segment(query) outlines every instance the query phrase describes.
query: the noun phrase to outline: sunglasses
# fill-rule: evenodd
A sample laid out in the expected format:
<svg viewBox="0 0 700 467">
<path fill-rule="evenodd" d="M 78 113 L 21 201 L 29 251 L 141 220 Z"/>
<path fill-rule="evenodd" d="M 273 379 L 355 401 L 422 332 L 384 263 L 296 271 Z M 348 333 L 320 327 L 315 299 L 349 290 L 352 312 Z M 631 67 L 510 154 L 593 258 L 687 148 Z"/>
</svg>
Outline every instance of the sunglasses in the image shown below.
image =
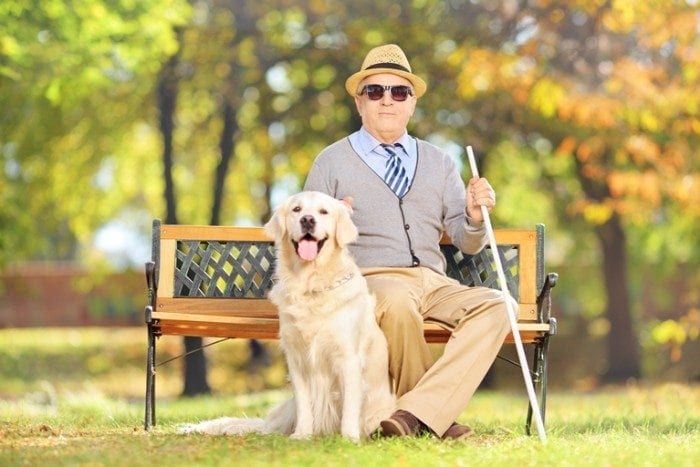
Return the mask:
<svg viewBox="0 0 700 467">
<path fill-rule="evenodd" d="M 374 101 L 382 99 L 385 90 L 389 90 L 394 101 L 405 101 L 409 95 L 413 97 L 413 93 L 411 87 L 404 85 L 398 85 L 394 86 L 374 84 L 365 85 L 360 92 L 361 95 L 366 93 L 369 99 Z"/>
</svg>

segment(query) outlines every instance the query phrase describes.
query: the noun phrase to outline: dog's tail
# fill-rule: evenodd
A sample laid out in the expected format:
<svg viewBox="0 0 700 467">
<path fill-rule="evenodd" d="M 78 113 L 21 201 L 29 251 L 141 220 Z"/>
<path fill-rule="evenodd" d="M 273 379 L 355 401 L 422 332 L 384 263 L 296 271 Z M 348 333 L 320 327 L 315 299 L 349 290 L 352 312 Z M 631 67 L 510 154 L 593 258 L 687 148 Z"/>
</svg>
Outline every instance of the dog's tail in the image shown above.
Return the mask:
<svg viewBox="0 0 700 467">
<path fill-rule="evenodd" d="M 212 435 L 240 435 L 250 433 L 263 433 L 265 422 L 262 418 L 244 418 L 223 417 L 192 424 L 183 425 L 178 431 L 181 434 L 187 434 L 198 433 Z"/>
<path fill-rule="evenodd" d="M 241 435 L 253 433 L 267 434 L 276 433 L 290 435 L 293 431 L 295 426 L 296 412 L 294 401 L 291 398 L 273 409 L 265 419 L 259 418 L 247 418 L 223 417 L 192 424 L 182 425 L 178 431 L 181 434 L 189 434 L 196 433 L 212 435 Z"/>
</svg>

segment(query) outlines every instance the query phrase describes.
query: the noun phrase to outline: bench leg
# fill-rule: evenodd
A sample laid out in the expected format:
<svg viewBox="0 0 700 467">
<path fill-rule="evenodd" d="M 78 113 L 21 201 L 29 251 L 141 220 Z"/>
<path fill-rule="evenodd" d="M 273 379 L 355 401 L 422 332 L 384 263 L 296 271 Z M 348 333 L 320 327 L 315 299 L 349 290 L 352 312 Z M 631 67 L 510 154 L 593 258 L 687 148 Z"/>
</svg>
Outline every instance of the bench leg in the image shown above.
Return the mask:
<svg viewBox="0 0 700 467">
<path fill-rule="evenodd" d="M 541 342 L 537 343 L 535 347 L 533 367 L 534 370 L 533 381 L 540 410 L 541 419 L 543 424 L 545 423 L 546 400 L 547 386 L 547 365 L 548 353 L 549 335 L 545 335 Z M 525 429 L 527 434 L 531 435 L 531 427 L 533 412 L 532 404 L 529 403 Z"/>
<path fill-rule="evenodd" d="M 155 409 L 155 379 L 156 371 L 155 366 L 156 338 L 151 323 L 148 323 L 148 342 L 146 368 L 146 384 L 145 407 L 144 428 L 147 432 L 156 422 Z"/>
</svg>

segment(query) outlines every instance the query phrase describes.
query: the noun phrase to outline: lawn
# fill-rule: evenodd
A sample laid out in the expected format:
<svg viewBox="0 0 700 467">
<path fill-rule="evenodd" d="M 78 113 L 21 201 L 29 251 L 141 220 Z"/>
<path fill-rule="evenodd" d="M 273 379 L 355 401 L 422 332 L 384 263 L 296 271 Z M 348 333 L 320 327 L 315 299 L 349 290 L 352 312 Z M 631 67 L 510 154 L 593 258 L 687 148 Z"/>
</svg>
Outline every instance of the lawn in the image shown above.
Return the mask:
<svg viewBox="0 0 700 467">
<path fill-rule="evenodd" d="M 289 394 L 285 389 L 252 390 L 247 385 L 273 386 L 281 376 L 278 367 L 257 374 L 251 383 L 236 382 L 229 388 L 225 379 L 241 379 L 220 366 L 237 367 L 245 364 L 245 346 L 241 343 L 227 343 L 211 354 L 213 396 L 184 399 L 176 397 L 178 384 L 177 364 L 159 374 L 157 426 L 147 433 L 143 429 L 143 330 L 0 331 L 0 465 L 203 465 L 358 466 L 525 465 L 643 465 L 700 466 L 700 386 L 664 383 L 607 387 L 589 392 L 555 390 L 550 393 L 547 416 L 548 442 L 543 445 L 536 436 L 525 436 L 523 424 L 527 400 L 524 390 L 479 391 L 459 420 L 472 425 L 478 433 L 466 442 L 447 442 L 427 437 L 415 439 L 375 439 L 356 445 L 338 437 L 296 442 L 280 436 L 215 437 L 177 435 L 178 424 L 225 415 L 261 415 Z"/>
</svg>

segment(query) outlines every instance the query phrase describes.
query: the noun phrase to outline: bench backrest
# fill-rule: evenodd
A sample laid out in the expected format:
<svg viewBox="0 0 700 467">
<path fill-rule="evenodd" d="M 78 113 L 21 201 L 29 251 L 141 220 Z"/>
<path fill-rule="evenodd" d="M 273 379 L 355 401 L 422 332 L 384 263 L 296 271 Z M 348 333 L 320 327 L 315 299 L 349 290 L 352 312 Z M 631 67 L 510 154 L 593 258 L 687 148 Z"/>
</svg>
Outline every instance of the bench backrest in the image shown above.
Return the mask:
<svg viewBox="0 0 700 467">
<path fill-rule="evenodd" d="M 273 243 L 263 232 L 261 227 L 207 226 L 162 224 L 158 219 L 153 222 L 153 259 L 155 271 L 158 311 L 187 312 L 258 317 L 271 317 L 276 315 L 276 308 L 264 297 L 271 286 L 275 260 Z M 504 229 L 495 231 L 498 248 L 510 292 L 520 304 L 519 321 L 537 320 L 537 291 L 541 289 L 544 281 L 543 254 L 544 225 L 538 224 L 534 229 L 518 230 Z M 466 285 L 477 285 L 500 289 L 496 268 L 489 246 L 476 255 L 466 255 L 450 244 L 446 236 L 440 245 L 446 260 L 446 274 Z"/>
</svg>

